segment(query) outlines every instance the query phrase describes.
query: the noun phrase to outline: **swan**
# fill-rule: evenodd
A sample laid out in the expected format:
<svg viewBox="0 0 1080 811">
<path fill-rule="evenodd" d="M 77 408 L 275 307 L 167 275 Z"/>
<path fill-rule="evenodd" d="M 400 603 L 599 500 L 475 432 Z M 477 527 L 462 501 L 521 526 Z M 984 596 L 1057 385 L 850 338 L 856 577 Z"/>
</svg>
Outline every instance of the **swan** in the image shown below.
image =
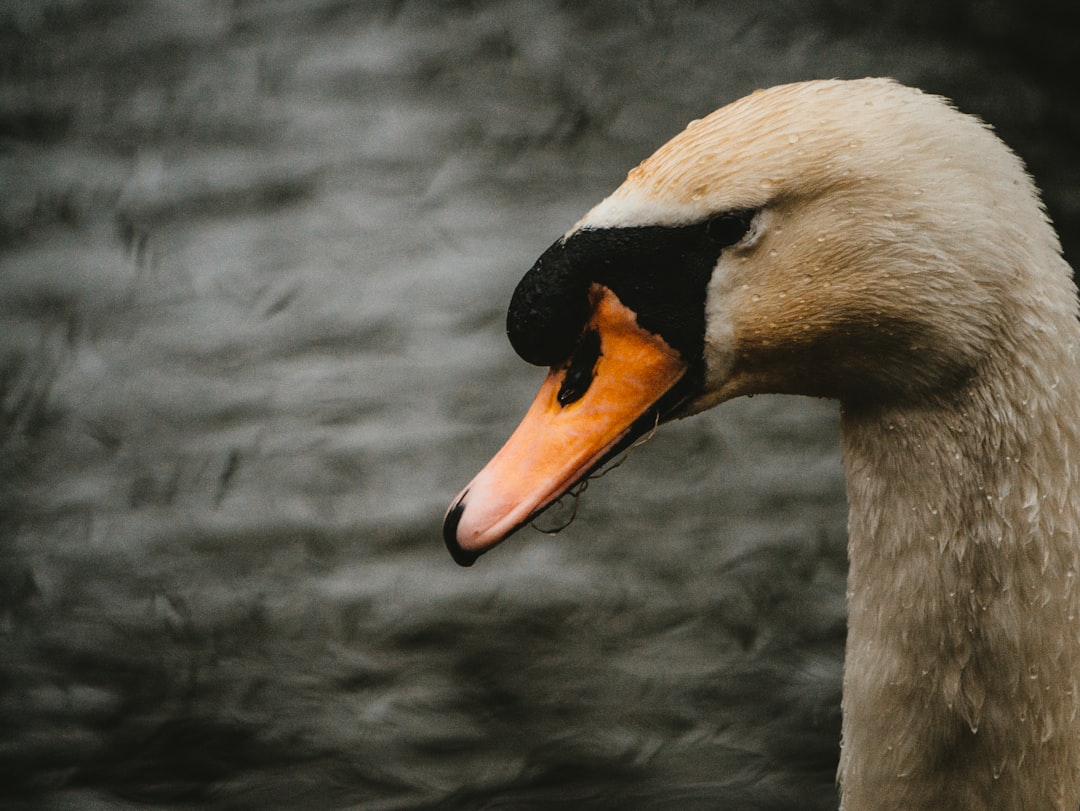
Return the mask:
<svg viewBox="0 0 1080 811">
<path fill-rule="evenodd" d="M 454 501 L 444 520 L 444 540 L 457 563 L 467 566 L 661 421 L 688 416 L 737 396 L 774 392 L 836 398 L 841 408 L 841 446 L 848 502 L 848 633 L 845 653 L 839 786 L 843 809 L 1068 809 L 1080 805 L 1080 591 L 1076 584 L 1080 563 L 1080 380 L 1077 294 L 1057 236 L 1020 161 L 985 125 L 942 99 L 885 79 L 809 81 L 757 91 L 695 122 L 634 169 L 620 186 L 542 254 L 514 291 L 507 318 L 508 337 L 523 360 L 550 368 L 534 402 L 506 444 Z"/>
</svg>

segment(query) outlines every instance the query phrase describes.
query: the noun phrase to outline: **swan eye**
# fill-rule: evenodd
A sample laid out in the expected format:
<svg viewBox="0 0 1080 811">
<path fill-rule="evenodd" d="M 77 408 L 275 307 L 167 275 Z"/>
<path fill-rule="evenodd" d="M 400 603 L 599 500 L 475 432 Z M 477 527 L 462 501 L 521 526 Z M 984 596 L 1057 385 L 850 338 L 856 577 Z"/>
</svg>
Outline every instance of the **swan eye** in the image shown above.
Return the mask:
<svg viewBox="0 0 1080 811">
<path fill-rule="evenodd" d="M 728 212 L 709 220 L 706 224 L 706 234 L 713 243 L 722 247 L 732 246 L 740 241 L 750 229 L 755 212 L 751 210 Z"/>
<path fill-rule="evenodd" d="M 595 330 L 588 330 L 583 335 L 581 341 L 572 358 L 562 385 L 557 395 L 558 402 L 564 407 L 578 400 L 585 394 L 592 382 L 595 365 L 601 353 L 600 334 Z"/>
</svg>

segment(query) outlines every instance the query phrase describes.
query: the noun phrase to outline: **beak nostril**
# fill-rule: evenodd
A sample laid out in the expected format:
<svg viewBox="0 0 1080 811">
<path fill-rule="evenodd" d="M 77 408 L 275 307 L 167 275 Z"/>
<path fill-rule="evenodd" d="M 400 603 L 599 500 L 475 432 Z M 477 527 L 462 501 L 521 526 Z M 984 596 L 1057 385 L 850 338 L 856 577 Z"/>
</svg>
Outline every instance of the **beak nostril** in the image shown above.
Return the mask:
<svg viewBox="0 0 1080 811">
<path fill-rule="evenodd" d="M 557 401 L 564 407 L 578 400 L 585 394 L 592 382 L 596 364 L 601 354 L 600 334 L 593 328 L 584 333 L 569 363 L 564 380 L 557 395 Z"/>
</svg>

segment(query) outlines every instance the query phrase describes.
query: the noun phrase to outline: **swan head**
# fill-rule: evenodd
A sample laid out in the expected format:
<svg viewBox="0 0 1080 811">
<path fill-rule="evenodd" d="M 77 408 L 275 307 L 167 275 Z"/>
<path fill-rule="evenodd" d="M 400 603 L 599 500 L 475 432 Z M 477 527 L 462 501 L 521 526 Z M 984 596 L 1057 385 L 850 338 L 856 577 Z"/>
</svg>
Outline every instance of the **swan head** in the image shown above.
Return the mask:
<svg viewBox="0 0 1080 811">
<path fill-rule="evenodd" d="M 692 124 L 629 173 L 624 183 L 549 248 L 523 278 L 511 301 L 506 324 L 510 342 L 526 361 L 551 368 L 531 408 L 508 442 L 456 499 L 444 520 L 444 538 L 456 561 L 467 566 L 657 424 L 742 395 L 773 392 L 837 398 L 849 405 L 946 397 L 991 362 L 1025 313 L 1064 299 L 1049 290 L 1069 283 L 1065 272 L 1045 279 L 1027 269 L 1055 263 L 1031 252 L 1060 250 L 1020 162 L 982 123 L 937 98 L 887 80 L 801 82 L 756 92 Z"/>
</svg>

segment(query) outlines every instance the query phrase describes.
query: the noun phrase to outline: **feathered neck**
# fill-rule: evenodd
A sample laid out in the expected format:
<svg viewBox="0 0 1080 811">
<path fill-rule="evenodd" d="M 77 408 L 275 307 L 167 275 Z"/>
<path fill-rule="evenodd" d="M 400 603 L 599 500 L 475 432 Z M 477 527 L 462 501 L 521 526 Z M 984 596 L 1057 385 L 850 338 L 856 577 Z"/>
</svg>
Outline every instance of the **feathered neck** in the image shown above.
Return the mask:
<svg viewBox="0 0 1080 811">
<path fill-rule="evenodd" d="M 1080 769 L 1078 710 L 1080 663 L 1080 521 L 1075 500 L 1080 454 L 1080 373 L 1075 356 L 1080 337 L 1073 309 L 1047 307 L 1039 317 L 1019 318 L 1018 332 L 978 374 L 946 400 L 844 408 L 842 426 L 849 505 L 849 633 L 845 668 L 842 778 L 845 808 L 1075 809 Z"/>
</svg>

